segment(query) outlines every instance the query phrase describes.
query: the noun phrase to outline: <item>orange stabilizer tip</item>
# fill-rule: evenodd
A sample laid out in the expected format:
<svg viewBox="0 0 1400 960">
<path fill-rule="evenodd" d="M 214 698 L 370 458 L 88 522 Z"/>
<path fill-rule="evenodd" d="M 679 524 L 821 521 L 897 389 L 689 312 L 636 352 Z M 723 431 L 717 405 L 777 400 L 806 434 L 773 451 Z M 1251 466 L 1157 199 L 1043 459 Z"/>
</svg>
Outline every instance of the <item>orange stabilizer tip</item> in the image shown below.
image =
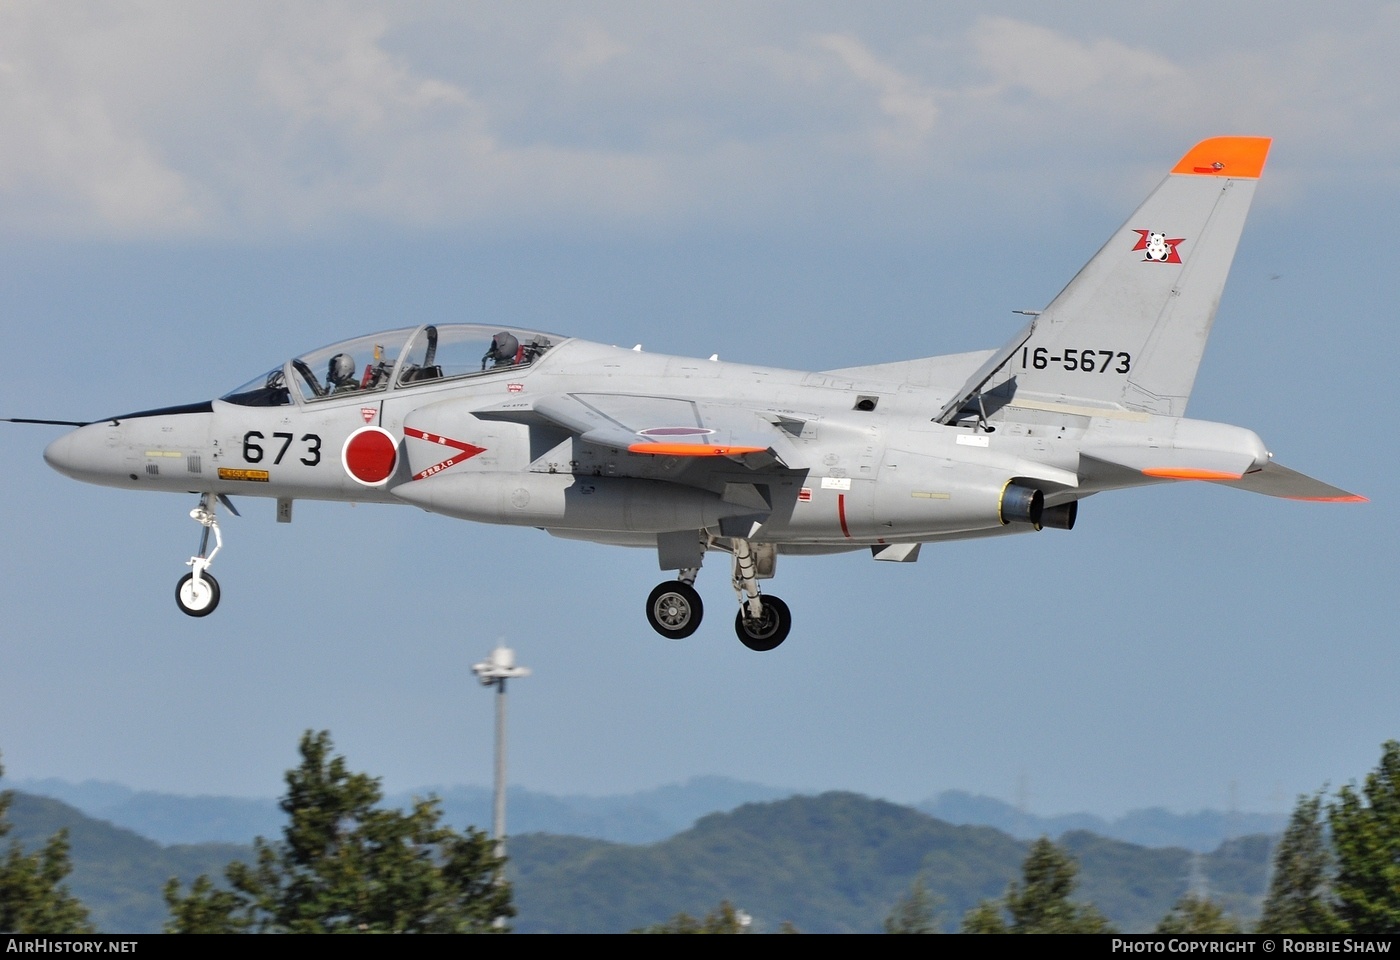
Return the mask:
<svg viewBox="0 0 1400 960">
<path fill-rule="evenodd" d="M 735 456 L 765 452 L 765 447 L 674 443 L 644 443 L 631 444 L 627 449 L 632 453 L 665 456 L 700 457 Z"/>
<path fill-rule="evenodd" d="M 1298 501 L 1311 502 L 1361 503 L 1370 503 L 1369 498 L 1359 495 L 1344 495 L 1342 496 L 1319 497 L 1305 496 L 1298 496 L 1286 498 Z"/>
<path fill-rule="evenodd" d="M 1147 468 L 1142 470 L 1143 474 L 1156 478 L 1180 480 L 1237 480 L 1241 478 L 1242 474 L 1213 470 L 1190 468 Z"/>
<path fill-rule="evenodd" d="M 1202 141 L 1192 148 L 1170 172 L 1174 174 L 1200 175 L 1258 179 L 1262 173 L 1271 143 L 1271 137 L 1218 137 Z"/>
</svg>

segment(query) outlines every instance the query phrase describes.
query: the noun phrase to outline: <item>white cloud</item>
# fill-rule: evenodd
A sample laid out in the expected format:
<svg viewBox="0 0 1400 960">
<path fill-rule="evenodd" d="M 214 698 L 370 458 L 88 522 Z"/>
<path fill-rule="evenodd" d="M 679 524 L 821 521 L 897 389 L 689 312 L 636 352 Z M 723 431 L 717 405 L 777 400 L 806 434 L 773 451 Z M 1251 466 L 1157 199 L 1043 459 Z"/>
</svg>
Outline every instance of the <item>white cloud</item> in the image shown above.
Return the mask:
<svg viewBox="0 0 1400 960">
<path fill-rule="evenodd" d="M 347 18 L 332 16 L 324 9 L 294 25 L 296 44 L 273 47 L 257 65 L 259 85 L 292 126 L 317 126 L 341 130 L 347 137 L 376 136 L 396 127 L 413 127 L 425 113 L 438 109 L 473 108 L 466 92 L 438 80 L 416 76 L 402 63 L 394 60 L 379 46 L 387 24 L 378 16 Z"/>
<path fill-rule="evenodd" d="M 552 52 L 558 64 L 569 76 L 577 78 L 611 62 L 629 51 L 628 45 L 615 38 L 596 22 L 589 22 L 566 30 L 556 42 Z"/>
<path fill-rule="evenodd" d="M 970 176 L 1003 177 L 1016 167 L 1020 190 L 1051 182 L 1071 164 L 1086 170 L 1152 158 L 1154 170 L 1197 137 L 1231 131 L 1274 133 L 1320 170 L 1340 164 L 1386 179 L 1399 158 L 1400 92 L 1389 79 L 1388 52 L 1400 39 L 1400 7 L 1371 5 L 1323 28 L 1279 14 L 1267 30 L 1197 43 L 1201 10 L 1131 37 L 1099 34 L 1088 17 L 1069 29 L 1031 21 L 1038 12 L 970 17 L 913 3 L 869 15 L 837 3 L 768 8 L 679 6 L 664 16 L 643 5 L 572 4 L 563 15 L 553 6 L 301 2 L 180 3 L 174 0 L 56 4 L 23 0 L 0 6 L 0 225 L 4 232 L 258 234 L 335 230 L 347 223 L 419 226 L 546 224 L 560 228 L 718 219 L 754 224 L 845 209 L 892 223 L 966 191 Z"/>
<path fill-rule="evenodd" d="M 816 45 L 836 55 L 854 77 L 877 91 L 879 110 L 895 123 L 897 128 L 884 130 L 878 140 L 884 148 L 907 149 L 916 147 L 932 133 L 939 116 L 939 109 L 933 91 L 915 78 L 899 71 L 877 57 L 858 39 L 846 34 L 828 34 L 815 39 Z"/>
<path fill-rule="evenodd" d="M 1111 39 L 1100 38 L 1085 42 L 1045 27 L 1002 17 L 985 17 L 975 23 L 967 38 L 977 64 L 990 74 L 996 92 L 1021 89 L 1042 100 L 1064 100 L 1093 91 L 1120 93 L 1126 89 L 1134 96 L 1158 96 L 1180 81 L 1182 70 L 1166 58 L 1144 49 L 1135 49 Z"/>
<path fill-rule="evenodd" d="M 163 159 L 159 146 L 112 106 L 113 91 L 93 77 L 95 63 L 85 57 L 83 22 L 47 5 L 19 4 L 0 9 L 0 164 L 0 209 L 13 228 L 43 228 L 56 222 L 99 232 L 161 231 L 186 228 L 199 220 L 197 189 Z"/>
</svg>

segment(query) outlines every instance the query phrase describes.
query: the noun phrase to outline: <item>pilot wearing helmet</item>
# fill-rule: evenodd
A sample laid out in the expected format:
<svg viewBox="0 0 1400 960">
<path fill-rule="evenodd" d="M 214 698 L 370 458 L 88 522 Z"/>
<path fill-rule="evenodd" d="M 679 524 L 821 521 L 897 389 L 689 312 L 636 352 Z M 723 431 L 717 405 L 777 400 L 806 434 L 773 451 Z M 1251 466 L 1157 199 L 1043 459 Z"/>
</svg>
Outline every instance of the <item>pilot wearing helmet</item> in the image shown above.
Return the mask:
<svg viewBox="0 0 1400 960">
<path fill-rule="evenodd" d="M 355 376 L 356 367 L 353 358 L 347 353 L 338 353 L 330 359 L 327 372 L 327 383 L 330 393 L 335 394 L 359 389 L 360 385 Z"/>
<path fill-rule="evenodd" d="M 519 362 L 521 351 L 518 338 L 508 332 L 503 331 L 496 334 L 493 338 L 490 346 L 482 358 L 482 370 L 487 369 L 488 363 L 493 367 L 512 366 Z"/>
</svg>

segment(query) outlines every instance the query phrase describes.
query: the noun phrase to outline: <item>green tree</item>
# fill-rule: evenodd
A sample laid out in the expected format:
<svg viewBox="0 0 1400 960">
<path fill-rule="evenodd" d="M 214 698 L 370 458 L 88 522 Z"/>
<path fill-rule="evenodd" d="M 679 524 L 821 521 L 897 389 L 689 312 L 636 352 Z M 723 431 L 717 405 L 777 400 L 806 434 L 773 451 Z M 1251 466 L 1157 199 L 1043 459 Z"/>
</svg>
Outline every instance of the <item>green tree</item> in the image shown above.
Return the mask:
<svg viewBox="0 0 1400 960">
<path fill-rule="evenodd" d="M 888 934 L 934 934 L 942 932 L 939 920 L 941 899 L 927 889 L 922 877 L 916 877 L 908 894 L 897 903 L 884 922 L 884 931 Z"/>
<path fill-rule="evenodd" d="M 42 851 L 26 855 L 17 841 L 12 841 L 8 850 L 0 860 L 0 931 L 13 933 L 52 934 L 92 933 L 87 911 L 80 901 L 70 895 L 63 881 L 72 869 L 66 831 L 61 830 L 46 843 Z M 12 830 L 7 816 L 13 792 L 0 792 L 0 839 Z"/>
<path fill-rule="evenodd" d="M 1005 934 L 1010 932 L 1003 916 L 1001 905 L 996 901 L 984 900 L 964 915 L 961 932 L 969 934 Z"/>
<path fill-rule="evenodd" d="M 180 896 L 180 881 L 172 876 L 164 888 L 164 895 L 171 912 L 171 920 L 166 923 L 166 933 L 204 934 L 247 933 L 253 923 L 243 908 L 244 901 L 240 894 L 216 888 L 208 876 L 202 875 L 193 882 L 189 896 Z"/>
<path fill-rule="evenodd" d="M 1075 886 L 1078 867 L 1072 856 L 1060 849 L 1047 838 L 1043 837 L 1034 843 L 1023 865 L 1023 880 L 1019 883 L 1013 880 L 1000 904 L 984 901 L 964 916 L 963 933 L 1105 933 L 1114 931 L 1093 906 L 1076 904 L 1069 899 Z M 1010 918 L 1009 924 L 1002 918 L 1003 909 Z"/>
<path fill-rule="evenodd" d="M 329 734 L 307 732 L 300 741 L 301 765 L 287 773 L 287 793 L 280 806 L 290 819 L 280 844 L 256 839 L 253 865 L 233 861 L 225 871 L 229 890 L 218 890 L 207 877 L 200 877 L 183 897 L 178 882 L 171 880 L 164 892 L 171 911 L 167 932 L 483 932 L 506 929 L 497 923 L 514 914 L 509 886 L 499 879 L 503 864 L 486 834 L 470 828 L 463 835 L 440 825 L 437 800 L 419 801 L 410 813 L 376 808 L 383 796 L 377 779 L 348 771 L 344 757 L 333 756 Z"/>
<path fill-rule="evenodd" d="M 1384 743 L 1381 761 L 1377 769 L 1368 775 L 1360 792 L 1353 784 L 1342 787 L 1328 811 L 1337 866 L 1333 887 L 1337 903 L 1336 911 L 1347 932 L 1358 934 L 1394 934 L 1400 931 L 1400 740 Z"/>
<path fill-rule="evenodd" d="M 1331 900 L 1329 877 L 1332 861 L 1321 815 L 1322 797 L 1322 792 L 1300 797 L 1274 857 L 1273 872 L 1257 932 L 1273 934 L 1326 934 L 1340 932 L 1341 928 Z"/>
<path fill-rule="evenodd" d="M 703 919 L 697 919 L 684 912 L 679 913 L 666 922 L 632 930 L 633 934 L 748 934 L 751 919 L 748 915 L 736 909 L 730 901 L 725 900 Z M 781 932 L 796 932 L 795 928 L 785 929 Z"/>
<path fill-rule="evenodd" d="M 1170 913 L 1159 922 L 1155 930 L 1157 934 L 1232 934 L 1241 932 L 1238 924 L 1214 901 L 1188 893 L 1177 901 Z"/>
</svg>

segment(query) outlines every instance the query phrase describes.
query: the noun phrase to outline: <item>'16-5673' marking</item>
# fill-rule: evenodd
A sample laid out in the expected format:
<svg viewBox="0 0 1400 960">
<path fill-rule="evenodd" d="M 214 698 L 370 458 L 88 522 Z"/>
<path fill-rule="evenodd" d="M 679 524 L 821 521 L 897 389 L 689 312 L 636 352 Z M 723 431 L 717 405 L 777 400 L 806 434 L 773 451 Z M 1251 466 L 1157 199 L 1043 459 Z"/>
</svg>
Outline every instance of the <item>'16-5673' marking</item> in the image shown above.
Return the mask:
<svg viewBox="0 0 1400 960">
<path fill-rule="evenodd" d="M 1067 349 L 1053 356 L 1046 347 L 1031 348 L 1023 346 L 1021 359 L 1023 369 L 1043 370 L 1053 365 L 1070 372 L 1128 374 L 1131 369 L 1131 354 L 1103 349 Z"/>
</svg>

